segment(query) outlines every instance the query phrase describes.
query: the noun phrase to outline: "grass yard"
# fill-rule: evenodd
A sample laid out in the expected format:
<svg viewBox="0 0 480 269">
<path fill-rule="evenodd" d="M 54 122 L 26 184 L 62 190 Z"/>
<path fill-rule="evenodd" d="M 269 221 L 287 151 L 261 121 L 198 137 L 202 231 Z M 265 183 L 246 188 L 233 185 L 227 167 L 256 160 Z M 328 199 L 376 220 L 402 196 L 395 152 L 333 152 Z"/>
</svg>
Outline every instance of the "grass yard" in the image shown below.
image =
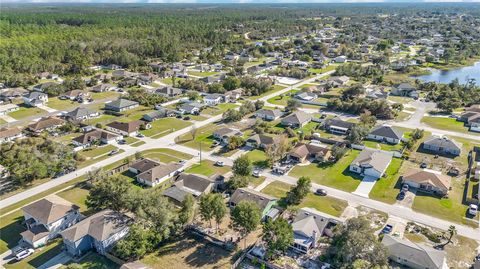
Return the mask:
<svg viewBox="0 0 480 269">
<path fill-rule="evenodd" d="M 162 118 L 151 123 L 152 127 L 151 129 L 141 131 L 141 133 L 145 135 L 145 136 L 157 138 L 163 136 L 167 134 L 184 128 L 191 125 L 192 123 L 190 122 L 175 118 Z"/>
<path fill-rule="evenodd" d="M 437 117 L 428 117 L 428 116 L 422 118 L 421 122 L 426 124 L 434 128 L 452 131 L 464 133 L 470 133 L 467 128 L 468 127 L 464 127 L 464 123 L 460 122 L 453 118 Z"/>
<path fill-rule="evenodd" d="M 74 268 L 83 269 L 118 269 L 120 266 L 115 263 L 104 256 L 100 255 L 95 252 L 89 252 L 89 253 L 85 255 L 82 259 L 77 262 L 73 262 L 68 265 L 74 264 L 78 266 Z M 61 266 L 62 269 L 66 268 L 66 266 Z"/>
<path fill-rule="evenodd" d="M 0 119 L 0 125 L 6 124 L 7 122 L 1 118 Z"/>
<path fill-rule="evenodd" d="M 219 72 L 211 71 L 199 72 L 201 71 L 187 71 L 188 74 L 192 76 L 202 77 L 206 77 L 219 74 Z"/>
<path fill-rule="evenodd" d="M 369 140 L 365 140 L 364 142 L 363 140 L 363 145 L 365 145 L 367 147 L 375 149 L 380 149 L 386 151 L 396 151 L 396 150 L 400 151 L 402 148 L 402 143 L 396 144 L 396 145 L 381 143 L 377 143 L 379 142 Z"/>
<path fill-rule="evenodd" d="M 278 91 L 282 90 L 286 88 L 285 86 L 277 85 L 273 85 L 272 90 L 266 92 L 262 94 L 257 96 L 252 96 L 248 98 L 251 100 L 256 100 L 271 94 Z"/>
<path fill-rule="evenodd" d="M 35 250 L 34 254 L 18 262 L 12 263 L 13 264 L 8 263 L 3 266 L 7 269 L 23 269 L 38 268 L 45 263 L 57 255 L 61 253 L 63 246 L 62 241 L 59 239 L 52 242 L 45 246 Z"/>
<path fill-rule="evenodd" d="M 98 147 L 90 149 L 86 149 L 79 152 L 79 153 L 88 158 L 95 158 L 108 153 L 113 150 L 118 149 L 114 146 L 109 144 L 107 145 Z"/>
<path fill-rule="evenodd" d="M 49 98 L 47 104 L 48 107 L 58 110 L 68 110 L 78 106 L 79 103 L 74 101 L 68 100 L 61 100 L 57 97 L 53 97 L 55 98 Z"/>
<path fill-rule="evenodd" d="M 246 153 L 246 154 L 249 159 L 254 166 L 259 167 L 266 167 L 268 166 L 266 153 L 265 152 L 261 150 L 256 149 Z"/>
<path fill-rule="evenodd" d="M 249 178 L 249 186 L 253 188 L 255 188 L 264 182 L 266 178 L 264 176 L 256 177 L 252 177 L 254 176 L 250 177 Z"/>
<path fill-rule="evenodd" d="M 336 69 L 337 65 L 330 65 L 328 66 L 327 66 L 323 68 L 311 68 L 307 70 L 312 73 L 319 74 L 323 73 Z"/>
<path fill-rule="evenodd" d="M 23 214 L 21 210 L 18 210 L 10 214 L 1 217 L 0 226 L 0 253 L 3 253 L 9 249 L 16 246 L 21 238 L 20 233 L 27 229 L 21 224 L 23 220 Z"/>
<path fill-rule="evenodd" d="M 278 181 L 274 181 L 261 190 L 261 192 L 266 194 L 281 199 L 279 198 L 284 198 L 289 190 L 291 189 L 292 185 L 282 182 Z"/>
<path fill-rule="evenodd" d="M 118 117 L 113 115 L 107 114 L 103 114 L 98 117 L 86 120 L 85 123 L 89 125 L 95 125 L 98 123 L 103 124 L 107 124 L 114 121 L 114 120 Z"/>
<path fill-rule="evenodd" d="M 299 91 L 297 90 L 291 90 L 287 92 L 282 96 L 283 95 L 281 95 L 273 97 L 267 100 L 267 102 L 273 104 L 283 106 L 287 106 L 287 101 L 293 97 L 289 96 L 294 94 Z"/>
<path fill-rule="evenodd" d="M 201 111 L 201 115 L 211 116 L 215 116 L 223 113 L 229 109 L 232 109 L 237 107 L 239 106 L 233 103 L 221 103 L 216 106 L 208 107 L 204 109 Z"/>
<path fill-rule="evenodd" d="M 190 173 L 204 175 L 208 177 L 213 175 L 216 174 L 222 175 L 228 172 L 231 168 L 228 166 L 221 167 L 217 166 L 214 165 L 214 162 L 207 160 L 202 160 L 201 163 L 195 164 L 185 171 L 186 173 Z"/>
<path fill-rule="evenodd" d="M 47 114 L 47 112 L 46 111 L 36 107 L 27 107 L 23 105 L 19 105 L 19 109 L 10 113 L 8 113 L 8 116 L 18 120 L 29 117 L 36 116 L 40 117 L 41 116 Z"/>
<path fill-rule="evenodd" d="M 373 188 L 369 194 L 369 198 L 377 200 L 385 203 L 394 204 L 396 201 L 396 197 L 400 189 L 401 185 L 399 178 L 401 175 L 400 171 L 403 171 L 407 169 L 401 169 L 403 161 L 397 158 L 393 158 L 390 164 L 385 173 L 387 177 L 382 177 L 378 179 Z"/>
<path fill-rule="evenodd" d="M 396 103 L 407 104 L 413 101 L 413 99 L 408 97 L 397 96 L 393 96 L 391 95 L 387 97 L 387 100 L 391 101 Z"/>
<path fill-rule="evenodd" d="M 313 182 L 346 191 L 351 192 L 355 191 L 361 181 L 361 177 L 359 175 L 349 172 L 348 170 L 350 163 L 359 155 L 359 151 L 354 150 L 348 152 L 340 160 L 333 164 L 317 164 L 315 163 L 305 166 L 296 165 L 288 175 L 299 178 L 303 176 L 310 177 Z"/>
<path fill-rule="evenodd" d="M 115 98 L 120 96 L 120 93 L 113 91 L 108 91 L 104 92 L 97 92 L 99 93 L 92 92 L 91 95 L 94 100 L 99 100 L 106 99 Z"/>
<path fill-rule="evenodd" d="M 172 77 L 169 77 L 165 78 L 160 80 L 160 81 L 165 84 L 169 85 L 173 85 L 173 82 Z M 175 78 L 175 81 L 176 85 L 179 81 L 186 80 L 183 78 Z"/>
<path fill-rule="evenodd" d="M 129 110 L 123 113 L 123 116 L 118 119 L 117 120 L 121 122 L 129 122 L 142 119 L 142 117 L 143 115 L 154 111 L 153 109 L 143 106 L 142 106 L 137 107 L 137 108 Z"/>
<path fill-rule="evenodd" d="M 82 186 L 75 186 L 75 187 L 65 190 L 61 192 L 57 193 L 58 196 L 63 198 L 68 201 L 80 207 L 80 212 L 84 215 L 90 215 L 91 211 L 90 213 L 85 203 L 87 195 L 89 194 L 89 190 L 86 187 Z"/>
<path fill-rule="evenodd" d="M 199 149 L 201 143 L 201 145 L 202 149 L 207 150 L 209 150 L 214 140 L 212 135 L 214 131 L 220 127 L 214 124 L 209 124 L 197 129 L 195 139 L 193 139 L 191 134 L 187 133 L 178 137 L 177 138 L 177 143 L 181 144 L 188 147 L 196 149 Z"/>
<path fill-rule="evenodd" d="M 405 121 L 410 118 L 412 114 L 402 111 L 400 111 L 395 118 L 395 121 Z"/>
</svg>

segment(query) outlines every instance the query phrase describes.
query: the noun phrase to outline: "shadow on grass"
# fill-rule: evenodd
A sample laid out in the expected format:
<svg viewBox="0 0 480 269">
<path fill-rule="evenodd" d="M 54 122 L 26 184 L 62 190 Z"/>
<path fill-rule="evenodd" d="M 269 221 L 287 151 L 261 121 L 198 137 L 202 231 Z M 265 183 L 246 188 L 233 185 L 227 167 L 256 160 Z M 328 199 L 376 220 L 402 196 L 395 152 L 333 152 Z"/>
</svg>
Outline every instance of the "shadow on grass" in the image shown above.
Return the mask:
<svg viewBox="0 0 480 269">
<path fill-rule="evenodd" d="M 28 264 L 35 268 L 38 268 L 45 263 L 57 255 L 61 253 L 63 247 L 63 243 L 58 243 L 58 245 L 42 253 L 29 261 L 28 260 Z"/>
<path fill-rule="evenodd" d="M 0 229 L 0 239 L 5 242 L 7 243 L 7 247 L 10 249 L 16 246 L 21 239 L 20 233 L 26 230 L 26 229 L 27 228 L 22 225 L 23 220 L 23 216 L 19 216 L 15 218 L 14 218 L 12 222 L 8 225 L 4 226 Z M 4 219 L 2 219 L 2 222 L 7 221 Z"/>
</svg>

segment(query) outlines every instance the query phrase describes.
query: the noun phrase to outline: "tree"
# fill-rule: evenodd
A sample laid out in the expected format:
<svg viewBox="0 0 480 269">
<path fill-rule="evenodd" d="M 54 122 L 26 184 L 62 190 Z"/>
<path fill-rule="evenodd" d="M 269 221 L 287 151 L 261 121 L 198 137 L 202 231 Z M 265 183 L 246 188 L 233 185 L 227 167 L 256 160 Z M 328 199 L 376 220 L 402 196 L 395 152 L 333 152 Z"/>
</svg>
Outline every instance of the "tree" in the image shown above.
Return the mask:
<svg viewBox="0 0 480 269">
<path fill-rule="evenodd" d="M 181 211 L 180 209 L 179 216 L 179 220 L 182 225 L 184 225 L 190 223 L 193 219 L 195 212 L 195 202 L 193 197 L 191 194 L 187 194 L 182 202 Z"/>
<path fill-rule="evenodd" d="M 246 201 L 242 201 L 235 206 L 231 213 L 231 217 L 233 229 L 240 233 L 245 239 L 244 242 L 246 249 L 246 236 L 250 233 L 255 230 L 260 223 L 261 219 L 261 215 L 260 208 L 254 202 Z"/>
<path fill-rule="evenodd" d="M 350 132 L 347 137 L 347 140 L 351 142 L 353 144 L 357 144 L 361 143 L 361 142 L 368 133 L 368 129 L 363 126 L 357 125 L 353 127 L 352 127 Z"/>
<path fill-rule="evenodd" d="M 247 155 L 243 155 L 239 157 L 233 162 L 232 170 L 235 176 L 236 175 L 243 176 L 247 176 L 251 175 L 252 171 L 252 166 L 250 161 Z"/>
<path fill-rule="evenodd" d="M 152 251 L 156 244 L 155 235 L 149 230 L 143 228 L 143 227 L 134 224 L 130 228 L 128 234 L 122 239 L 115 244 L 113 251 L 115 255 L 124 260 L 130 261 L 139 259 L 146 255 L 147 253 Z"/>
<path fill-rule="evenodd" d="M 210 223 L 210 228 L 212 225 L 211 221 L 214 217 L 214 209 L 212 203 L 213 198 L 212 194 L 208 194 L 201 196 L 199 206 L 199 212 L 202 219 L 202 220 L 207 221 Z"/>
<path fill-rule="evenodd" d="M 223 88 L 225 88 L 225 90 L 230 91 L 238 88 L 239 86 L 240 88 L 240 79 L 234 76 L 228 76 L 223 82 Z"/>
<path fill-rule="evenodd" d="M 267 160 L 270 166 L 274 164 L 276 162 L 282 159 L 285 155 L 290 149 L 291 145 L 285 135 L 280 135 L 282 136 L 278 136 L 277 143 L 272 144 L 274 145 L 268 146 L 265 150 L 265 152 L 267 156 Z"/>
<path fill-rule="evenodd" d="M 268 259 L 274 258 L 279 254 L 283 253 L 292 245 L 294 239 L 292 226 L 288 222 L 288 221 L 282 218 L 278 218 L 274 221 L 268 220 L 263 227 L 263 233 L 262 240 L 266 243 L 267 247 L 267 253 L 266 255 Z"/>
<path fill-rule="evenodd" d="M 324 258 L 335 268 L 355 268 L 353 264 L 361 264 L 366 265 L 361 268 L 372 268 L 385 266 L 388 262 L 388 258 L 387 251 L 374 234 L 369 221 L 363 217 L 359 217 L 350 219 L 335 228 L 331 243 L 327 250 Z"/>
<path fill-rule="evenodd" d="M 96 181 L 90 191 L 86 199 L 86 204 L 89 209 L 93 209 L 95 211 L 99 211 L 105 209 L 111 209 L 117 211 L 124 211 L 129 210 L 133 207 L 130 202 L 131 187 L 131 183 L 125 178 L 117 176 L 112 176 L 108 178 L 100 181 Z"/>
<path fill-rule="evenodd" d="M 227 212 L 227 207 L 223 198 L 221 194 L 217 193 L 213 194 L 212 193 L 211 204 L 213 212 L 213 218 L 215 219 L 216 225 L 216 230 L 218 231 L 220 224 L 225 216 Z"/>
<path fill-rule="evenodd" d="M 289 99 L 287 102 L 286 110 L 287 109 L 289 111 L 295 111 L 299 109 L 297 108 L 300 108 L 302 104 L 298 100 L 294 99 Z"/>
<path fill-rule="evenodd" d="M 372 115 L 370 111 L 369 110 L 365 110 L 361 115 L 360 113 L 360 121 L 362 125 L 368 128 L 370 128 L 375 125 L 376 121 L 376 117 Z"/>
<path fill-rule="evenodd" d="M 234 175 L 227 183 L 228 186 L 226 187 L 231 191 L 233 191 L 239 188 L 247 187 L 249 182 L 249 177 L 247 176 Z"/>
<path fill-rule="evenodd" d="M 339 160 L 345 155 L 348 150 L 346 147 L 342 146 L 334 145 L 332 148 L 332 156 L 336 159 L 334 160 Z"/>
<path fill-rule="evenodd" d="M 234 136 L 230 138 L 227 146 L 229 150 L 233 150 L 238 148 L 244 145 L 245 141 L 242 136 Z"/>
<path fill-rule="evenodd" d="M 311 179 L 307 177 L 302 177 L 297 181 L 297 185 L 291 188 L 286 197 L 286 202 L 291 205 L 296 205 L 300 204 L 303 199 L 307 196 L 310 191 L 311 185 Z"/>
</svg>

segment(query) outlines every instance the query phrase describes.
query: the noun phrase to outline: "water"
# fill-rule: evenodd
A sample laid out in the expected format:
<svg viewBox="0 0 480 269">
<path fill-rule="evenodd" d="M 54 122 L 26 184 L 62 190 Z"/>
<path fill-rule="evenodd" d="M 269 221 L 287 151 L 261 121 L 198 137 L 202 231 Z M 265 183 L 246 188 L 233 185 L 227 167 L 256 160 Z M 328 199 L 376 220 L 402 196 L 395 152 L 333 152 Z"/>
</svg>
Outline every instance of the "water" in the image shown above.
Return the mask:
<svg viewBox="0 0 480 269">
<path fill-rule="evenodd" d="M 431 74 L 414 77 L 415 78 L 425 82 L 449 83 L 458 77 L 459 82 L 462 84 L 466 83 L 469 79 L 475 79 L 477 85 L 480 85 L 480 62 L 476 62 L 474 65 L 461 68 L 457 69 L 448 70 L 446 71 L 433 69 Z"/>
</svg>

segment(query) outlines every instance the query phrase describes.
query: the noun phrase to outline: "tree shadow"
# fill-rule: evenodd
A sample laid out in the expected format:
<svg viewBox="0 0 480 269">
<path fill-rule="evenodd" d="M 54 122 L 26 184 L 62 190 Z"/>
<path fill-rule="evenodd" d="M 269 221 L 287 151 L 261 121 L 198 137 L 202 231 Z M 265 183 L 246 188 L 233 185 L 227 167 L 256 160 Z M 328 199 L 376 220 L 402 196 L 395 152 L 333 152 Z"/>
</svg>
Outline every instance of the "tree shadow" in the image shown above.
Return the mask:
<svg viewBox="0 0 480 269">
<path fill-rule="evenodd" d="M 10 249 L 14 247 L 18 244 L 21 239 L 21 237 L 20 233 L 26 230 L 26 229 L 27 228 L 22 225 L 23 220 L 23 216 L 19 216 L 15 218 L 14 218 L 12 222 L 9 224 L 0 228 L 0 239 L 5 242 L 7 243 L 7 247 Z M 2 219 L 2 222 L 7 221 L 4 219 Z"/>
<path fill-rule="evenodd" d="M 216 264 L 221 260 L 231 256 L 231 253 L 215 245 L 206 242 L 201 239 L 201 243 L 200 240 L 196 243 L 196 247 L 194 252 L 185 257 L 185 260 L 187 264 L 193 267 L 202 267 L 211 264 Z"/>
</svg>

